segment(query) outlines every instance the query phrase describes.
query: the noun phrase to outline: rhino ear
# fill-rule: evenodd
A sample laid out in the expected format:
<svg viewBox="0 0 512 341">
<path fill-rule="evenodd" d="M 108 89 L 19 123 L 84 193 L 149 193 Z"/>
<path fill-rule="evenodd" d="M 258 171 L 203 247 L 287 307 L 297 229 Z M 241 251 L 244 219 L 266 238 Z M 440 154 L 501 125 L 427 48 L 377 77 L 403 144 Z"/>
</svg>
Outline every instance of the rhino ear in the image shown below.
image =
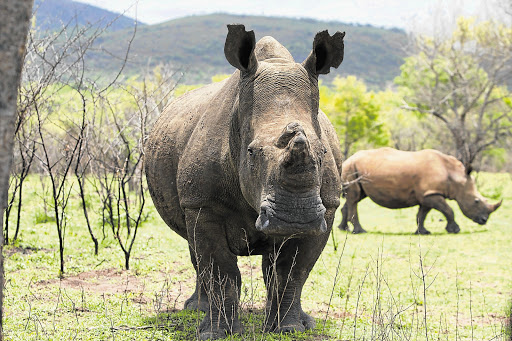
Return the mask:
<svg viewBox="0 0 512 341">
<path fill-rule="evenodd" d="M 255 44 L 255 35 L 253 31 L 245 31 L 245 26 L 240 24 L 234 24 L 232 25 L 227 25 L 228 29 L 228 33 L 226 39 L 224 49 L 225 57 L 231 65 L 243 72 L 250 72 L 256 69 L 258 63 L 254 52 Z"/>
<path fill-rule="evenodd" d="M 337 68 L 343 60 L 344 54 L 344 43 L 343 39 L 345 35 L 345 32 L 342 33 L 338 31 L 332 36 L 330 36 L 327 30 L 325 30 L 316 34 L 313 44 L 313 50 L 302 64 L 308 71 L 314 74 L 328 74 L 331 67 Z"/>
</svg>

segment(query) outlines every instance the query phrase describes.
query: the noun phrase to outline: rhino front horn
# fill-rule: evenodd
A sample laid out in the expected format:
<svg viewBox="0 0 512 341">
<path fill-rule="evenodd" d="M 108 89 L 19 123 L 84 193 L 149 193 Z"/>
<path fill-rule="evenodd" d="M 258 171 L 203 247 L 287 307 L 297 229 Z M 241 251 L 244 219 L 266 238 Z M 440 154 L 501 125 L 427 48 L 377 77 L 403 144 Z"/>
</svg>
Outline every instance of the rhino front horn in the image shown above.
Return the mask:
<svg viewBox="0 0 512 341">
<path fill-rule="evenodd" d="M 491 205 L 491 210 L 490 214 L 491 213 L 497 210 L 501 205 L 503 201 L 503 199 L 498 202 L 498 203 Z"/>
</svg>

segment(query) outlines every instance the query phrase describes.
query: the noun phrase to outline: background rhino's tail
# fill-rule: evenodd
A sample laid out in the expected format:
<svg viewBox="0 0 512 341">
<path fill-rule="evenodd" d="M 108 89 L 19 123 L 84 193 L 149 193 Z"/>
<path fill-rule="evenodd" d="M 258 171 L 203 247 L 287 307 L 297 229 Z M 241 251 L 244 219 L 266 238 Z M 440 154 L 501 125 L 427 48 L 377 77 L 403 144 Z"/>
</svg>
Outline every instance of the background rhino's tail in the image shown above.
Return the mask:
<svg viewBox="0 0 512 341">
<path fill-rule="evenodd" d="M 342 197 L 345 198 L 346 198 L 347 193 L 348 183 L 344 182 L 342 184 Z"/>
<path fill-rule="evenodd" d="M 347 174 L 344 174 L 342 185 L 342 197 L 345 198 L 347 194 L 348 190 L 349 187 L 355 185 L 360 186 L 361 193 L 365 193 L 361 185 L 361 182 L 365 180 L 366 178 L 365 174 L 360 174 L 356 168 L 354 167 L 353 171 Z"/>
</svg>

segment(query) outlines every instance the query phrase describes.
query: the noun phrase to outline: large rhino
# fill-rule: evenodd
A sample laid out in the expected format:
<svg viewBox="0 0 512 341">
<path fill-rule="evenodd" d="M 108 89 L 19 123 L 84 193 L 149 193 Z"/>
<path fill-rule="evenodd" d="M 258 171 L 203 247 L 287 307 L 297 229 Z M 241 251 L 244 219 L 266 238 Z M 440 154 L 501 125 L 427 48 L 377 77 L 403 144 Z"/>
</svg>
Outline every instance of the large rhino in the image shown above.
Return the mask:
<svg viewBox="0 0 512 341">
<path fill-rule="evenodd" d="M 381 148 L 379 149 L 358 151 L 343 163 L 342 178 L 344 182 L 344 194 L 347 200 L 342 208 L 342 221 L 338 227 L 343 230 L 348 230 L 348 220 L 354 225 L 353 233 L 359 233 L 366 232 L 361 226 L 358 219 L 357 206 L 359 201 L 367 197 L 382 206 L 393 209 L 410 207 L 419 205 L 419 210 L 417 216 L 417 234 L 431 234 L 424 226 L 425 217 L 432 208 L 441 212 L 447 219 L 446 230 L 451 233 L 457 233 L 461 230 L 454 220 L 454 213 L 444 199 L 456 200 L 463 214 L 479 224 L 486 224 L 490 214 L 501 205 L 501 201 L 495 205 L 488 204 L 484 197 L 477 191 L 474 181 L 461 162 L 455 158 L 435 150 L 422 150 L 413 152 L 396 150 L 391 148 Z"/>
<path fill-rule="evenodd" d="M 196 292 L 186 301 L 185 308 L 202 310 L 208 312 L 199 326 L 200 339 L 214 339 L 242 331 L 238 316 L 241 279 L 236 256 L 262 255 L 262 265 L 267 291 L 265 330 L 274 332 L 299 331 L 314 327 L 315 321 L 301 308 L 301 291 L 309 273 L 326 243 L 341 193 L 341 154 L 336 133 L 324 113 L 319 110 L 318 76 L 338 67 L 342 61 L 344 52 L 343 33 L 338 32 L 331 37 L 327 31 L 319 32 L 314 39 L 312 52 L 303 63 L 296 63 L 288 51 L 272 37 L 265 37 L 256 43 L 253 31 L 246 32 L 244 25 L 229 25 L 224 50 L 227 61 L 238 70 L 226 80 L 189 92 L 173 101 L 158 119 L 147 142 L 145 168 L 150 192 L 159 214 L 173 230 L 188 241 L 191 259 L 197 273 Z"/>
</svg>

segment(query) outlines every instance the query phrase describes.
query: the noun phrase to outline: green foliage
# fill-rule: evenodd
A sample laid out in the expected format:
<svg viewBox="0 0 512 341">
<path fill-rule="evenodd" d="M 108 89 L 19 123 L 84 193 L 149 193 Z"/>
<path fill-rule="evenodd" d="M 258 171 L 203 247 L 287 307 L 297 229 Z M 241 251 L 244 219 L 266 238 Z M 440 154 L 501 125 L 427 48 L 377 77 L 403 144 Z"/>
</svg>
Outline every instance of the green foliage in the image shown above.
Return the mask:
<svg viewBox="0 0 512 341">
<path fill-rule="evenodd" d="M 219 74 L 212 76 L 212 82 L 219 82 L 224 80 L 230 77 L 232 75 L 230 74 Z"/>
<path fill-rule="evenodd" d="M 381 103 L 374 92 L 368 92 L 365 84 L 354 76 L 349 76 L 345 78 L 336 77 L 333 81 L 333 87 L 320 86 L 320 107 L 326 114 L 335 128 L 342 144 L 345 158 L 357 150 L 367 146 L 385 146 L 389 144 L 390 135 L 385 123 L 381 118 Z"/>
<path fill-rule="evenodd" d="M 482 165 L 490 165 L 497 171 L 502 171 L 506 163 L 508 158 L 508 154 L 506 149 L 501 147 L 494 147 L 483 152 L 483 158 Z"/>
<path fill-rule="evenodd" d="M 401 74 L 394 79 L 410 109 L 420 113 L 424 117 L 431 117 L 446 130 L 445 137 L 452 141 L 441 146 L 441 150 L 455 156 L 467 166 L 481 159 L 484 151 L 504 146 L 512 128 L 512 109 L 510 95 L 506 83 L 512 71 L 509 60 L 512 56 L 512 28 L 496 22 L 484 22 L 476 23 L 474 19 L 460 17 L 457 22 L 457 26 L 452 35 L 444 38 L 423 36 L 416 37 L 417 53 L 406 58 L 401 68 Z M 441 130 L 437 125 L 431 125 L 432 133 L 437 134 Z"/>
</svg>

